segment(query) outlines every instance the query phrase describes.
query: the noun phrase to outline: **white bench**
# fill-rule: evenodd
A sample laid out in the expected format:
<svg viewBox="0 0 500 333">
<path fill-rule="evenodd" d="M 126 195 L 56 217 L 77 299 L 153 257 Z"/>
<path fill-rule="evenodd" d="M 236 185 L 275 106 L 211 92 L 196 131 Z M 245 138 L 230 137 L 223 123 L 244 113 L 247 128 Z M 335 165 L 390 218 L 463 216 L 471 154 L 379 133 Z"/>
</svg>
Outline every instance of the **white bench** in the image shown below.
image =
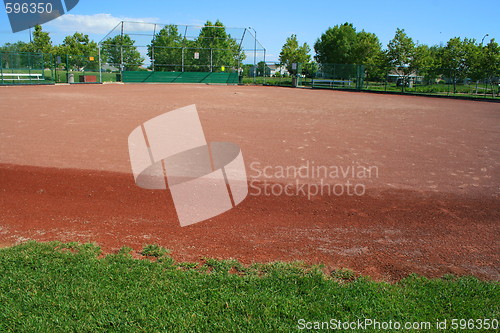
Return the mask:
<svg viewBox="0 0 500 333">
<path fill-rule="evenodd" d="M 317 86 L 322 87 L 320 86 L 326 87 L 345 86 L 347 82 L 348 87 L 349 86 L 351 86 L 352 82 L 351 80 L 337 80 L 317 79 L 313 79 L 312 82 L 312 87 Z"/>
<path fill-rule="evenodd" d="M 43 75 L 44 74 L 30 73 L 0 73 L 0 82 L 3 78 L 3 80 L 16 81 L 25 81 L 40 80 L 44 80 Z"/>
</svg>

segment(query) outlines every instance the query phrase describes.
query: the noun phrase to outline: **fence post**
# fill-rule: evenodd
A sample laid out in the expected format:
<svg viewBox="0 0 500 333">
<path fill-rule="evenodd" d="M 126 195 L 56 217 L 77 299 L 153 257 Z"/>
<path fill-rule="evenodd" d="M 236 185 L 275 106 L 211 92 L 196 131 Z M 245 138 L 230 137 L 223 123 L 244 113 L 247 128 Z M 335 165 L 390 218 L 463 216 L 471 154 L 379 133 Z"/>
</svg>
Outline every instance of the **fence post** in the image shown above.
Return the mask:
<svg viewBox="0 0 500 333">
<path fill-rule="evenodd" d="M 28 66 L 29 82 L 31 85 L 31 63 L 32 65 L 31 59 L 32 61 L 31 56 L 33 55 L 29 54 L 28 55 Z"/>
<path fill-rule="evenodd" d="M 42 67 L 41 65 L 42 73 L 43 81 L 45 81 L 45 74 L 44 59 L 44 55 L 45 54 L 41 53 L 41 57 Z"/>
<path fill-rule="evenodd" d="M 155 47 L 153 44 L 151 47 L 152 57 L 151 55 L 151 60 L 152 64 L 151 62 L 152 71 L 155 71 L 155 54 L 154 49 L 155 51 Z M 155 26 L 156 28 L 156 25 Z"/>
<path fill-rule="evenodd" d="M 99 74 L 99 82 L 102 83 L 102 70 L 101 53 L 101 46 L 99 43 L 98 48 L 98 58 Z"/>
<path fill-rule="evenodd" d="M 0 53 L 0 73 L 2 85 L 4 84 L 3 69 L 3 53 Z"/>
<path fill-rule="evenodd" d="M 154 43 L 156 36 L 156 24 L 154 24 L 153 31 L 153 35 L 152 39 L 153 41 L 151 47 L 152 56 L 151 57 L 151 64 L 152 70 L 154 73 L 155 69 L 155 53 L 154 51 L 155 47 Z"/>
<path fill-rule="evenodd" d="M 54 55 L 50 54 L 49 60 L 49 64 L 51 73 L 51 79 L 54 83 L 54 84 L 56 83 L 55 78 L 55 68 L 52 66 L 55 64 Z"/>
<path fill-rule="evenodd" d="M 123 45 L 124 27 L 124 22 L 122 21 L 121 27 L 121 31 L 120 48 L 120 72 L 122 79 L 123 77 Z"/>
<path fill-rule="evenodd" d="M 451 70 L 449 70 L 448 76 L 448 80 L 452 80 L 451 74 Z M 447 96 L 451 95 L 450 94 L 450 83 L 448 83 L 448 87 Z"/>
<path fill-rule="evenodd" d="M 68 79 L 69 73 L 69 57 L 67 53 L 66 55 L 66 82 L 69 83 L 69 77 Z"/>
<path fill-rule="evenodd" d="M 266 70 L 268 67 L 266 63 L 266 50 L 265 47 L 263 51 L 264 55 L 263 61 L 264 63 L 264 70 L 263 77 L 264 75 L 263 80 L 263 85 L 266 85 Z"/>
</svg>

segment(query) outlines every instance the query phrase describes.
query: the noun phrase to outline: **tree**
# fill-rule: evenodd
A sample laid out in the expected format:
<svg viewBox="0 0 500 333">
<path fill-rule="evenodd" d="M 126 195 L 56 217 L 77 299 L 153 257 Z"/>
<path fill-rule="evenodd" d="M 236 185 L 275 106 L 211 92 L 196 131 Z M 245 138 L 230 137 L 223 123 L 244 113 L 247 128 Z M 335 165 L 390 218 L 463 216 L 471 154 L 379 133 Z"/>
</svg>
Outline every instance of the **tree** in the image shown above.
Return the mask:
<svg viewBox="0 0 500 333">
<path fill-rule="evenodd" d="M 27 43 L 26 43 L 22 41 L 17 41 L 19 42 L 11 43 L 7 42 L 2 46 L 0 46 L 0 52 L 23 52 L 23 50 L 25 50 Z"/>
<path fill-rule="evenodd" d="M 328 64 L 360 64 L 368 66 L 374 65 L 377 58 L 381 50 L 381 45 L 378 38 L 375 34 L 363 31 L 357 32 L 352 23 L 345 23 L 342 25 L 337 25 L 327 30 L 316 42 L 314 46 L 316 54 L 316 59 L 319 63 Z"/>
<path fill-rule="evenodd" d="M 372 60 L 372 65 L 366 66 L 367 81 L 373 80 L 376 81 L 385 81 L 392 68 L 392 66 L 387 51 L 378 52 Z"/>
<path fill-rule="evenodd" d="M 375 34 L 363 31 L 358 32 L 356 36 L 356 41 L 353 47 L 353 64 L 361 64 L 367 66 L 374 66 L 381 52 L 381 44 L 378 38 Z"/>
<path fill-rule="evenodd" d="M 42 25 L 35 25 L 33 35 L 33 39 L 30 43 L 26 44 L 23 51 L 26 52 L 47 53 L 48 54 L 52 52 L 53 50 L 52 42 L 50 36 L 48 32 L 42 32 Z"/>
<path fill-rule="evenodd" d="M 0 46 L 0 52 L 1 54 L 0 63 L 3 68 L 24 68 L 29 66 L 29 59 L 24 55 L 19 55 L 19 52 L 25 52 L 27 43 L 20 41 L 13 43 L 6 43 L 2 46 Z"/>
<path fill-rule="evenodd" d="M 478 76 L 478 71 L 474 72 L 474 67 L 478 57 L 478 48 L 475 44 L 475 40 L 465 38 L 462 40 L 458 37 L 450 39 L 447 44 L 443 49 L 442 58 L 442 65 L 449 70 L 449 76 L 452 78 L 454 87 L 454 92 L 456 92 L 456 85 L 458 80 L 464 79 L 470 75 L 474 77 Z"/>
<path fill-rule="evenodd" d="M 64 39 L 62 44 L 56 48 L 54 52 L 61 57 L 64 63 L 67 58 L 67 65 L 74 70 L 96 70 L 98 67 L 97 56 L 98 58 L 98 47 L 97 43 L 91 40 L 88 35 L 76 32 L 71 36 L 66 36 Z"/>
<path fill-rule="evenodd" d="M 489 83 L 493 83 L 493 78 L 500 76 L 500 49 L 499 44 L 495 42 L 495 39 L 491 39 L 489 43 L 485 46 L 481 48 L 478 59 L 478 64 L 484 76 L 482 77 L 488 78 Z M 498 84 L 498 78 L 497 81 Z"/>
<path fill-rule="evenodd" d="M 211 21 L 206 22 L 195 42 L 195 47 L 198 48 L 199 60 L 194 62 L 197 66 L 197 69 L 202 71 L 208 69 L 211 71 L 219 71 L 223 67 L 237 67 L 246 57 L 235 40 L 227 33 L 224 24 L 218 20 L 213 25 Z"/>
<path fill-rule="evenodd" d="M 2 57 L 3 66 L 10 66 L 20 68 L 40 68 L 44 67 L 51 62 L 51 58 L 50 54 L 54 51 L 49 33 L 42 31 L 42 27 L 39 25 L 34 26 L 33 39 L 30 43 L 18 42 L 11 44 L 6 44 L 3 51 L 35 53 L 37 54 L 22 54 L 6 56 Z"/>
<path fill-rule="evenodd" d="M 314 78 L 319 69 L 318 64 L 315 62 L 307 62 L 309 63 L 305 63 L 302 67 L 302 74 L 306 76 L 304 77 L 310 78 Z"/>
<path fill-rule="evenodd" d="M 285 66 L 289 72 L 293 74 L 297 74 L 295 70 L 292 69 L 292 63 L 300 63 L 304 64 L 310 62 L 311 57 L 309 54 L 311 50 L 307 43 L 303 43 L 300 47 L 296 35 L 292 34 L 291 36 L 287 38 L 285 43 L 282 48 L 279 58 L 280 62 Z"/>
<path fill-rule="evenodd" d="M 270 76 L 270 69 L 266 64 L 264 61 L 260 61 L 257 65 L 257 71 L 256 75 L 259 76 Z"/>
<path fill-rule="evenodd" d="M 409 77 L 415 70 L 418 64 L 418 59 L 414 42 L 411 37 L 407 36 L 403 29 L 397 28 L 395 36 L 389 43 L 387 53 L 388 58 L 391 64 L 398 74 L 402 79 L 402 90 L 403 92 L 405 87 L 409 82 Z"/>
<path fill-rule="evenodd" d="M 426 45 L 418 45 L 415 50 L 416 54 L 419 71 L 419 74 L 424 76 L 425 80 L 429 83 L 436 83 L 438 78 L 442 75 L 442 47 L 435 45 L 430 47 Z"/>
<path fill-rule="evenodd" d="M 332 28 L 327 29 L 316 42 L 314 46 L 314 49 L 316 53 L 316 59 L 319 63 L 346 64 L 354 64 L 355 60 L 352 52 L 356 41 L 356 31 L 352 24 L 347 22 L 341 25 L 337 25 Z"/>
<path fill-rule="evenodd" d="M 235 39 L 228 34 L 222 22 L 216 21 L 214 25 L 211 21 L 207 21 L 195 40 L 189 40 L 181 35 L 176 25 L 167 25 L 157 33 L 148 48 L 148 54 L 152 61 L 152 65 L 156 71 L 182 71 L 186 70 L 193 71 L 222 71 L 224 67 L 237 67 L 245 58 L 245 54 L 241 50 Z"/>
<path fill-rule="evenodd" d="M 158 32 L 148 46 L 148 55 L 152 61 L 152 68 L 156 71 L 182 71 L 182 66 L 183 48 L 187 43 L 179 32 L 176 25 L 167 25 Z"/>
<path fill-rule="evenodd" d="M 135 41 L 131 39 L 129 35 L 125 34 L 109 38 L 102 43 L 102 47 L 101 56 L 106 59 L 106 62 L 118 68 L 123 62 L 125 69 L 123 70 L 136 70 L 143 64 L 144 60 L 137 49 L 134 45 Z"/>
</svg>

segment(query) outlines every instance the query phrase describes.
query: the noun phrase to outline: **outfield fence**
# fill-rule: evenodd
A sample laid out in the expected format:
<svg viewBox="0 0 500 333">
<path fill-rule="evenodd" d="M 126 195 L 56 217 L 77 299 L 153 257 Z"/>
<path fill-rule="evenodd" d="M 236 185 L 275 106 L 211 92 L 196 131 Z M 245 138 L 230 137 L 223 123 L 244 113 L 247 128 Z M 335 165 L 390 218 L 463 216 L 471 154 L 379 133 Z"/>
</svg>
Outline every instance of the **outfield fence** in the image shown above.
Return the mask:
<svg viewBox="0 0 500 333">
<path fill-rule="evenodd" d="M 426 94 L 448 96 L 457 96 L 476 98 L 500 98 L 500 69 L 493 69 L 485 71 L 479 74 L 457 69 L 429 68 L 421 68 L 413 69 L 372 66 L 341 64 L 296 64 L 295 69 L 287 68 L 284 74 L 282 66 L 280 72 L 275 71 L 280 65 L 270 63 L 266 63 L 266 69 L 257 71 L 258 75 L 256 79 L 250 75 L 242 79 L 244 83 L 254 83 L 268 85 L 306 87 L 321 89 L 333 89 L 389 92 L 415 94 Z"/>
<path fill-rule="evenodd" d="M 57 55 L 41 53 L 15 52 L 0 52 L 0 84 L 6 85 L 27 84 L 43 84 L 66 83 L 90 83 L 99 82 L 99 74 L 98 55 L 73 55 L 67 54 Z"/>
</svg>

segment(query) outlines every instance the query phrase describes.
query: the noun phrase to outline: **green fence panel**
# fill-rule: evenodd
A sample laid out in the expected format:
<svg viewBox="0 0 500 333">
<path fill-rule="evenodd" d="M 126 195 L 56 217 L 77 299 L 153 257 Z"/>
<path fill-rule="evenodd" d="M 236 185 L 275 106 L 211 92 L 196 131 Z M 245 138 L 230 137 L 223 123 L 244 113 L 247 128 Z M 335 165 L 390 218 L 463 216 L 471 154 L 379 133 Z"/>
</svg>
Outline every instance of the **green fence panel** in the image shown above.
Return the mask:
<svg viewBox="0 0 500 333">
<path fill-rule="evenodd" d="M 54 83 L 51 67 L 51 54 L 20 52 L 0 52 L 0 84 L 5 84 L 9 85 L 18 84 L 50 84 Z"/>
<path fill-rule="evenodd" d="M 219 84 L 238 84 L 239 80 L 237 73 L 209 72 L 168 72 L 156 71 L 152 72 L 140 71 L 123 71 L 122 81 L 128 83 L 196 83 Z"/>
</svg>

